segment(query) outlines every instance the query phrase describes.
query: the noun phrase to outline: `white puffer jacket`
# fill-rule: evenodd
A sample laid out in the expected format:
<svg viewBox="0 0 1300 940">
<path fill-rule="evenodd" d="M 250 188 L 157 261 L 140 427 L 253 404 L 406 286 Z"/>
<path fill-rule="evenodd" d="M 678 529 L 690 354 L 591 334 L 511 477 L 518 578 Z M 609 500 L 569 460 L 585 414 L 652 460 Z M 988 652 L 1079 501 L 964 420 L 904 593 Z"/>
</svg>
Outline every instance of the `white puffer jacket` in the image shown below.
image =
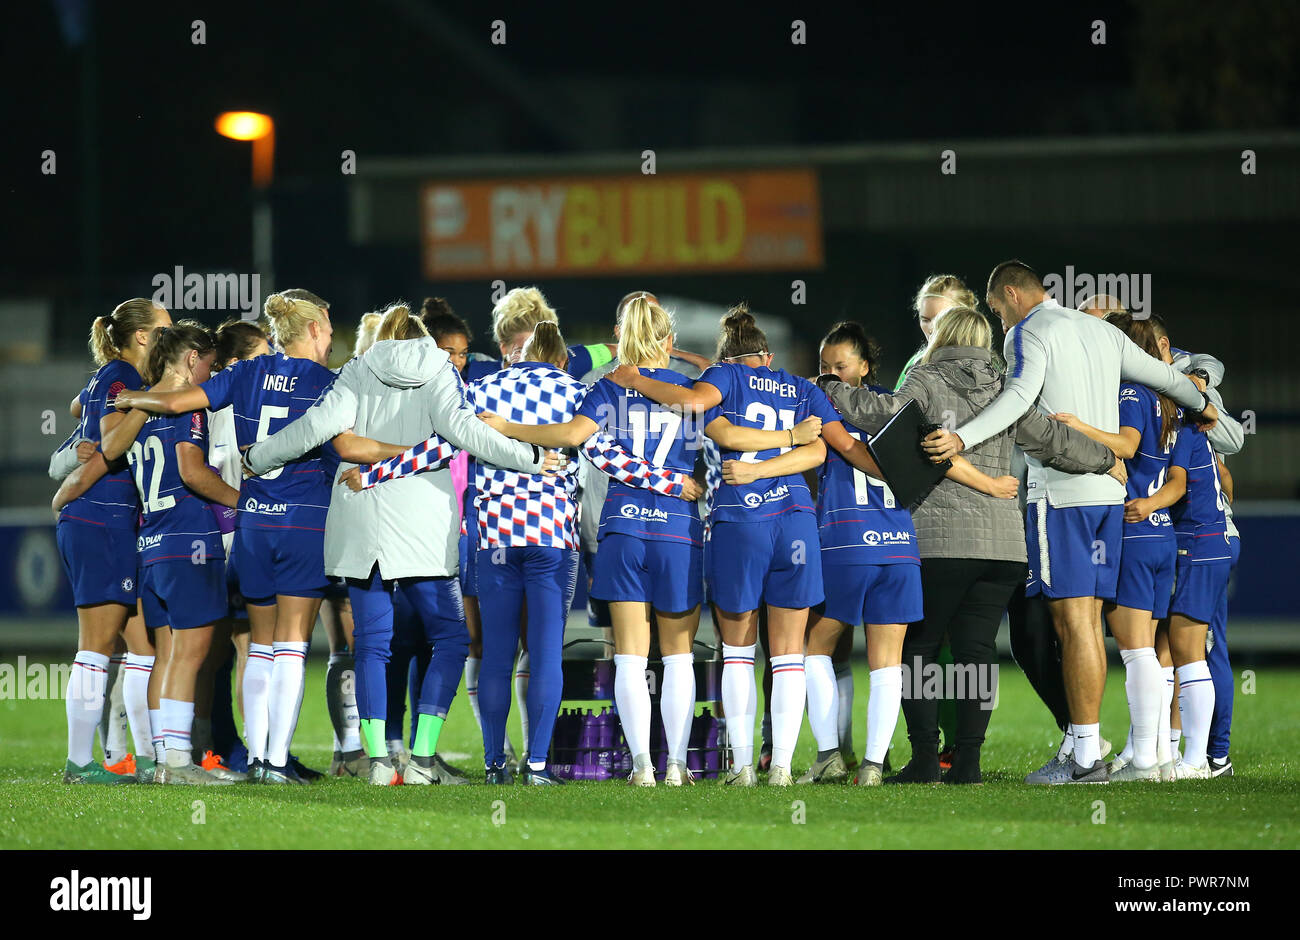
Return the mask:
<svg viewBox="0 0 1300 940">
<path fill-rule="evenodd" d="M 405 447 L 416 445 L 435 433 L 461 449 L 497 465 L 524 472 L 540 471 L 545 453 L 536 447 L 506 438 L 478 420 L 465 399 L 460 375 L 432 338 L 378 341 L 362 356 L 347 363 L 330 389 L 301 417 L 247 451 L 246 462 L 256 473 L 264 473 L 350 429 L 362 436 Z M 342 461 L 334 481 L 326 525 L 324 556 L 326 574 L 337 577 L 368 578 L 376 562 L 384 579 L 454 575 L 457 571 L 459 518 L 449 470 L 425 471 L 356 493 L 337 481 L 352 464 Z"/>
</svg>

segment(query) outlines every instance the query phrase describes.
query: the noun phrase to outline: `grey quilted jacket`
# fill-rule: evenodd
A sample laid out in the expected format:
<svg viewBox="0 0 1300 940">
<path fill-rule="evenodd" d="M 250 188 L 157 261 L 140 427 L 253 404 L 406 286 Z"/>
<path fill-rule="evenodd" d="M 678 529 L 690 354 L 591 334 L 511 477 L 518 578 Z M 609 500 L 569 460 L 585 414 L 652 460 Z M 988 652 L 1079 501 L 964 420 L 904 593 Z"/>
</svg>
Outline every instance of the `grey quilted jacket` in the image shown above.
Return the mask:
<svg viewBox="0 0 1300 940">
<path fill-rule="evenodd" d="M 994 367 L 989 349 L 977 347 L 945 347 L 935 350 L 930 362 L 913 365 L 903 385 L 891 396 L 838 382 L 825 382 L 822 387 L 844 418 L 867 433 L 876 434 L 893 414 L 914 398 L 931 421 L 955 428 L 985 408 L 1002 391 L 1003 377 Z M 920 557 L 1026 561 L 1024 526 L 1019 501 L 995 498 L 944 478 L 912 510 Z M 1048 465 L 1069 473 L 1104 473 L 1112 467 L 1115 457 L 1107 447 L 1031 408 L 1015 425 L 963 454 L 975 467 L 993 478 L 1011 473 L 1013 444 Z"/>
</svg>

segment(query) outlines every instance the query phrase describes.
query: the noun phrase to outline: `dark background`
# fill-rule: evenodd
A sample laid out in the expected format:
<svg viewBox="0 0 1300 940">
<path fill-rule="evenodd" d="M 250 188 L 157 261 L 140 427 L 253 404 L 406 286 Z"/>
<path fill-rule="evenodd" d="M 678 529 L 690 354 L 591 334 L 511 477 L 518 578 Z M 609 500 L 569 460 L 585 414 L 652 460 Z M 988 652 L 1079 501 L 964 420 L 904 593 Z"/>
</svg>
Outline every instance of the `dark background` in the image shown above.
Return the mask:
<svg viewBox="0 0 1300 940">
<path fill-rule="evenodd" d="M 822 170 L 827 262 L 822 271 L 540 280 L 572 339 L 606 337 L 614 299 L 635 286 L 726 305 L 742 298 L 777 316 L 790 316 L 801 349 L 790 358 L 806 370 L 818 337 L 835 318 L 861 318 L 885 345 L 887 382 L 920 341 L 910 301 L 923 277 L 940 270 L 960 274 L 979 294 L 991 264 L 1019 255 L 1043 270 L 1152 271 L 1181 345 L 1219 355 L 1228 366 L 1229 407 L 1255 409 L 1277 442 L 1246 474 L 1261 495 L 1295 496 L 1300 425 L 1293 337 L 1296 175 L 1278 173 L 1269 136 L 1300 126 L 1300 4 L 1286 2 L 1192 3 L 772 5 L 708 4 L 463 4 L 394 0 L 360 3 L 36 1 L 8 7 L 0 66 L 4 71 L 4 250 L 0 255 L 0 296 L 48 299 L 54 312 L 49 350 L 59 360 L 83 359 L 89 321 L 128 296 L 148 295 L 156 271 L 251 271 L 249 145 L 217 136 L 212 119 L 224 109 L 263 110 L 276 120 L 274 286 L 306 286 L 332 301 L 340 325 L 394 298 L 444 294 L 482 335 L 490 303 L 483 281 L 430 283 L 421 274 L 417 237 L 361 242 L 349 236 L 349 192 L 379 159 L 511 156 L 522 160 L 622 153 L 633 173 L 646 147 L 662 153 L 793 151 L 785 165 L 816 165 L 796 154 L 837 145 L 929 143 L 940 146 L 1138 139 L 1174 142 L 1229 135 L 1207 172 L 1239 178 L 1240 135 L 1260 135 L 1261 186 L 1275 187 L 1277 212 L 1232 216 L 1233 189 L 1217 193 L 1227 211 L 1130 218 L 1144 191 L 1125 196 L 1107 218 L 1073 224 L 1067 214 L 1038 227 L 1006 223 L 1020 169 L 988 155 L 980 172 L 1010 174 L 1011 191 L 966 194 L 961 225 L 930 209 L 923 225 L 834 223 L 836 190 Z M 1106 161 L 1058 157 L 1059 201 L 1085 209 L 1135 164 L 1165 200 L 1197 205 L 1206 190 L 1194 174 L 1171 181 L 1164 163 L 1140 151 Z M 791 277 L 808 282 L 808 310 L 790 308 Z M 344 149 L 357 153 L 358 178 L 339 172 Z M 791 20 L 806 22 L 807 45 L 791 45 Z M 57 174 L 40 174 L 40 153 L 57 152 Z M 496 18 L 506 22 L 507 45 L 488 42 Z M 1105 22 L 1106 45 L 1092 43 L 1094 20 Z M 204 21 L 205 44 L 191 42 L 194 20 Z M 1050 176 L 1035 199 L 1054 193 Z"/>
</svg>

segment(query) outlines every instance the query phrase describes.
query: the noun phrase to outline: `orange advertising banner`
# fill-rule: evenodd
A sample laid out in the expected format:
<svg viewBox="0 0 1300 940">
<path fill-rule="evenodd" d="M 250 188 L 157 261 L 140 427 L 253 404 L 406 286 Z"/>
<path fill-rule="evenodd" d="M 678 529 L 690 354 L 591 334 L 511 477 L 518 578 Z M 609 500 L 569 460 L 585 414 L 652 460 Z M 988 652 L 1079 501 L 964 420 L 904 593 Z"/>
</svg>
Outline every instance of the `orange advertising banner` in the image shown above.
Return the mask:
<svg viewBox="0 0 1300 940">
<path fill-rule="evenodd" d="M 815 172 L 809 169 L 431 182 L 421 192 L 424 272 L 428 279 L 523 275 L 596 276 L 632 272 L 700 272 L 821 268 L 823 260 L 819 190 Z"/>
</svg>

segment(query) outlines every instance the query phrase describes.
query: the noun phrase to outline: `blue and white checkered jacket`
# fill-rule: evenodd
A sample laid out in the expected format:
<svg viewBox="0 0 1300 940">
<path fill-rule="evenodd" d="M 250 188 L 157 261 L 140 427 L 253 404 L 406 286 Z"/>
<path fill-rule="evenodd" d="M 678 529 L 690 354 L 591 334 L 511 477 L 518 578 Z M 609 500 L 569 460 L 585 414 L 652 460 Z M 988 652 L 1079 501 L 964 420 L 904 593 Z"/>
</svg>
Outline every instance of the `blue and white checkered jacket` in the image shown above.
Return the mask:
<svg viewBox="0 0 1300 940">
<path fill-rule="evenodd" d="M 564 470 L 552 475 L 513 471 L 479 460 L 475 470 L 475 500 L 480 548 L 537 546 L 576 550 L 580 547 L 576 527 L 578 485 L 576 461 L 570 461 Z M 523 362 L 485 376 L 466 387 L 467 399 L 477 412 L 490 411 L 512 423 L 532 425 L 561 423 L 573 419 L 589 387 L 564 372 L 546 363 Z"/>
</svg>

